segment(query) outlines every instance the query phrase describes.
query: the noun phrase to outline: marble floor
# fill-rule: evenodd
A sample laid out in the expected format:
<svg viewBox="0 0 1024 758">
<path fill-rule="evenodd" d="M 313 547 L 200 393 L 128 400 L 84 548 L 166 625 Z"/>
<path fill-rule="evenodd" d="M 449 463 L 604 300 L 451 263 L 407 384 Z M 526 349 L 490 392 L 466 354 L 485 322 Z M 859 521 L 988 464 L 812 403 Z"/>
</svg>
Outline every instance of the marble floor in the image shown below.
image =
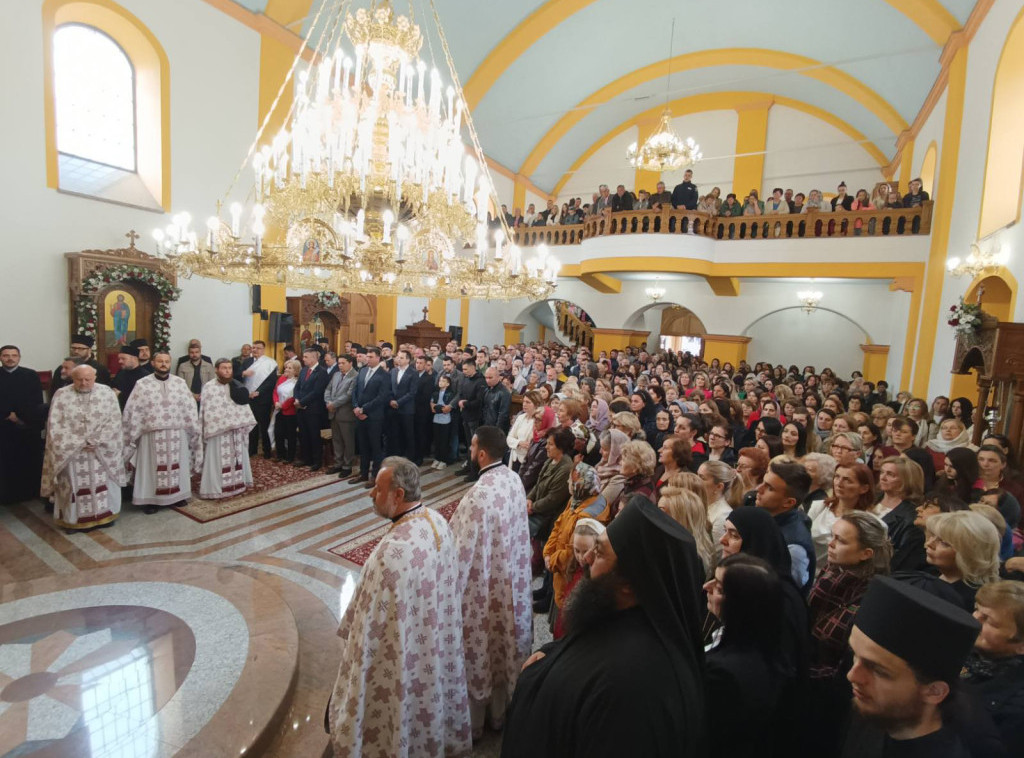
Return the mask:
<svg viewBox="0 0 1024 758">
<path fill-rule="evenodd" d="M 142 758 L 256 756 L 283 758 L 331 755 L 322 724 L 324 709 L 338 669 L 337 622 L 353 591 L 359 570 L 329 549 L 377 530 L 384 522 L 373 514 L 367 489 L 340 481 L 203 524 L 169 509 L 150 516 L 130 505 L 110 528 L 70 534 L 55 526 L 40 502 L 0 507 L 0 756 L 74 756 L 78 758 Z M 450 472 L 422 469 L 426 505 L 437 508 L 460 497 L 467 486 Z M 496 756 L 500 751 L 500 734 L 487 734 L 473 755 Z M 546 634 L 546 624 L 538 617 L 538 641 Z"/>
</svg>

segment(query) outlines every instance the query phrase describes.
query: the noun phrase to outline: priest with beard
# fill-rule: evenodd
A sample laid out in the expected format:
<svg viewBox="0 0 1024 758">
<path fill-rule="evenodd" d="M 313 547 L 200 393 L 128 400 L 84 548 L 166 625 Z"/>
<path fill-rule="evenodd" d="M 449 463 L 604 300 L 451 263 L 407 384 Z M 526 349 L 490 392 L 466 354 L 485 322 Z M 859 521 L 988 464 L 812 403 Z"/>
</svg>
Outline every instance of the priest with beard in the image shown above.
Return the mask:
<svg viewBox="0 0 1024 758">
<path fill-rule="evenodd" d="M 112 387 L 117 394 L 117 398 L 122 412 L 138 380 L 148 375 L 147 371 L 141 367 L 139 359 L 139 349 L 130 345 L 121 348 L 118 357 L 120 369 L 112 380 Z"/>
<path fill-rule="evenodd" d="M 215 364 L 216 377 L 202 386 L 200 414 L 205 450 L 199 496 L 205 499 L 220 499 L 240 494 L 254 484 L 248 453 L 248 436 L 256 421 L 249 404 L 249 393 L 244 384 L 233 379 L 233 365 L 229 359 L 221 358 Z"/>
<path fill-rule="evenodd" d="M 148 342 L 144 337 L 130 341 L 129 346 L 138 349 L 139 365 L 146 375 L 154 373 L 154 370 L 151 361 L 151 348 Z"/>
<path fill-rule="evenodd" d="M 507 715 L 501 755 L 507 758 L 557 756 L 643 756 L 647 758 L 705 755 L 706 750 L 699 596 L 703 572 L 692 535 L 643 496 L 634 496 L 587 553 L 585 575 L 570 595 L 565 610 L 569 635 L 534 652 L 520 675 Z"/>
<path fill-rule="evenodd" d="M 68 530 L 80 530 L 109 525 L 114 522 L 121 510 L 121 489 L 126 479 L 122 453 L 123 446 L 120 410 L 114 390 L 96 382 L 97 371 L 89 365 L 78 365 L 71 372 L 72 386 L 61 388 L 52 399 L 48 423 L 45 459 L 41 481 L 41 491 L 44 496 L 54 496 L 54 522 Z"/>
<path fill-rule="evenodd" d="M 134 470 L 133 504 L 143 505 L 146 515 L 154 514 L 163 506 L 175 506 L 191 498 L 190 471 L 201 472 L 203 456 L 199 419 L 195 399 L 184 379 L 170 374 L 171 358 L 167 352 L 157 352 L 153 357 L 154 374 L 141 379 L 137 384 L 124 410 L 123 424 L 124 436 L 124 459 Z"/>
</svg>

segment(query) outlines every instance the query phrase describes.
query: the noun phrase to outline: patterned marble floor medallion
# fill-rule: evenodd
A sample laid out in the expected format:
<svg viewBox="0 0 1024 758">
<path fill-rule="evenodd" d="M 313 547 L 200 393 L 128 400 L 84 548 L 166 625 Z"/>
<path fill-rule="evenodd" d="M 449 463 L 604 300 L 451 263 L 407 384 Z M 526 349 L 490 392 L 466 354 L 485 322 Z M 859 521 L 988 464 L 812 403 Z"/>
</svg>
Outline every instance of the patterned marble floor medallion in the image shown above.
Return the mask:
<svg viewBox="0 0 1024 758">
<path fill-rule="evenodd" d="M 273 730 L 291 690 L 297 667 L 297 632 L 291 612 L 275 593 L 237 571 L 212 565 L 158 562 L 139 566 L 110 568 L 5 585 L 0 590 L 0 755 L 93 758 L 162 758 L 177 755 L 243 755 Z"/>
</svg>

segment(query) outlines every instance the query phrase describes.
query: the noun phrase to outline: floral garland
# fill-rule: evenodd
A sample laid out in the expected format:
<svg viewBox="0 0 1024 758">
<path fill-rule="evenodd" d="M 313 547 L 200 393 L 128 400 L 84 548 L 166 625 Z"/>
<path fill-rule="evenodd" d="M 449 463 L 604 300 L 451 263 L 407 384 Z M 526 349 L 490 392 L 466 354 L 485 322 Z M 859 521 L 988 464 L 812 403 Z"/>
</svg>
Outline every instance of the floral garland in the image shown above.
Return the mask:
<svg viewBox="0 0 1024 758">
<path fill-rule="evenodd" d="M 149 286 L 157 291 L 160 301 L 156 308 L 153 318 L 153 350 L 166 350 L 170 339 L 170 302 L 178 300 L 181 290 L 175 286 L 161 273 L 141 266 L 125 264 L 96 269 L 82 281 L 82 291 L 75 304 L 75 311 L 78 332 L 96 338 L 98 326 L 98 308 L 96 295 L 108 285 L 132 281 Z"/>
<path fill-rule="evenodd" d="M 325 308 L 336 308 L 342 306 L 342 301 L 340 297 L 336 292 L 330 291 L 319 291 L 315 293 L 317 301 Z"/>
<path fill-rule="evenodd" d="M 950 314 L 947 320 L 948 325 L 954 328 L 957 335 L 962 336 L 969 336 L 974 334 L 981 325 L 981 306 L 977 304 L 966 303 L 962 296 L 956 304 L 949 307 Z"/>
</svg>

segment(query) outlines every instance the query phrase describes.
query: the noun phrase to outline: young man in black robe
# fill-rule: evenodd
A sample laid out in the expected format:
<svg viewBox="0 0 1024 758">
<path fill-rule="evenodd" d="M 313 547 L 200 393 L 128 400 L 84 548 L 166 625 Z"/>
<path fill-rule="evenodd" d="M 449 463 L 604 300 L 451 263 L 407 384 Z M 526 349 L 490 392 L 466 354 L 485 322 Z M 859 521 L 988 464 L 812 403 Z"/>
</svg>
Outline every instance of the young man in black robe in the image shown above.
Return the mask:
<svg viewBox="0 0 1024 758">
<path fill-rule="evenodd" d="M 133 347 L 138 349 L 139 366 L 147 376 L 155 372 L 151 363 L 151 348 L 147 340 L 143 338 L 139 338 L 130 342 L 129 346 Z"/>
<path fill-rule="evenodd" d="M 43 395 L 38 373 L 20 365 L 21 356 L 19 348 L 13 345 L 0 346 L 0 504 L 11 504 L 38 498 L 41 478 L 43 447 L 41 437 L 43 421 Z"/>
<path fill-rule="evenodd" d="M 706 742 L 702 675 L 703 663 L 698 602 L 703 573 L 692 535 L 643 496 L 635 496 L 611 523 L 587 557 L 588 575 L 574 588 L 566 608 L 569 635 L 544 647 L 529 659 L 518 680 L 505 723 L 502 756 L 512 758 L 619 756 L 670 757 L 704 755 Z"/>
<path fill-rule="evenodd" d="M 147 371 L 141 367 L 139 360 L 139 349 L 129 345 L 120 349 L 118 357 L 120 369 L 112 380 L 112 388 L 118 393 L 118 401 L 122 411 L 138 381 L 148 375 Z"/>
<path fill-rule="evenodd" d="M 70 343 L 70 356 L 80 359 L 87 365 L 91 366 L 97 371 L 96 382 L 110 386 L 112 381 L 109 370 L 97 361 L 93 352 L 95 340 L 92 336 L 80 334 L 72 336 Z M 48 394 L 51 398 L 57 390 L 72 383 L 70 376 L 63 376 L 60 365 L 53 372 Z"/>
<path fill-rule="evenodd" d="M 994 732 L 991 722 L 978 718 L 975 707 L 957 691 L 957 679 L 982 626 L 966 611 L 911 584 L 886 576 L 873 579 L 858 611 L 849 641 L 854 663 L 847 676 L 853 688 L 853 716 L 842 753 L 845 758 L 963 758 L 1000 754 L 998 737 L 987 744 L 986 730 Z"/>
</svg>

